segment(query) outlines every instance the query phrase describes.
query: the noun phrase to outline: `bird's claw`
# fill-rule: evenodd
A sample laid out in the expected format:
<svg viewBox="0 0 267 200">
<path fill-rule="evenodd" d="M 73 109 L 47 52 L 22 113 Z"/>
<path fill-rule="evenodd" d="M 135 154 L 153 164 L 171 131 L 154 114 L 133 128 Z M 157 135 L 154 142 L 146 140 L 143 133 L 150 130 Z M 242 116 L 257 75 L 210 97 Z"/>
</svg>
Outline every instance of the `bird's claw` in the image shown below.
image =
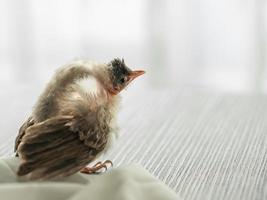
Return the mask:
<svg viewBox="0 0 267 200">
<path fill-rule="evenodd" d="M 108 160 L 106 160 L 106 161 L 102 163 L 103 162 L 98 162 L 92 167 L 86 167 L 79 171 L 82 173 L 89 174 L 91 174 L 100 173 L 98 172 L 99 170 L 104 168 L 106 172 L 108 168 L 107 165 L 108 164 L 110 164 L 111 167 L 113 167 L 113 165 L 112 161 Z"/>
</svg>

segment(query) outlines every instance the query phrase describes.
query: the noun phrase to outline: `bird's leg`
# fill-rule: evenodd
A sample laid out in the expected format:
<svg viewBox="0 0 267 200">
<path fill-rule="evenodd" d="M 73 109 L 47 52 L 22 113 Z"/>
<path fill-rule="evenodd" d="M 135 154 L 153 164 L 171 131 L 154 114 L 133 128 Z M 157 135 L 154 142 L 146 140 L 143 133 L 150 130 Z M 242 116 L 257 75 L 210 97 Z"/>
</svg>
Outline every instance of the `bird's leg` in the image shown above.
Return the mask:
<svg viewBox="0 0 267 200">
<path fill-rule="evenodd" d="M 107 164 L 110 164 L 112 168 L 113 164 L 112 161 L 108 160 L 106 160 L 106 161 L 102 163 L 103 162 L 97 162 L 94 166 L 90 167 L 86 167 L 84 168 L 80 171 L 81 173 L 90 174 L 98 173 L 99 170 L 105 168 L 105 171 L 107 171 Z"/>
</svg>

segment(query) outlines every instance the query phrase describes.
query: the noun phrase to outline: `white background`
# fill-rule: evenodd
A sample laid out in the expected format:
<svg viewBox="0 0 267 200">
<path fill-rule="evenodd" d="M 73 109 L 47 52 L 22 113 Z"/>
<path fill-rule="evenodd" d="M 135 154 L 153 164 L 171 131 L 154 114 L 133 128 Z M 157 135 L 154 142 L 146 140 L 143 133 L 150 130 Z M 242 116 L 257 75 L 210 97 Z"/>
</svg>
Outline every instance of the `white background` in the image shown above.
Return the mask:
<svg viewBox="0 0 267 200">
<path fill-rule="evenodd" d="M 148 72 L 141 83 L 135 83 L 158 87 L 202 87 L 214 90 L 246 93 L 250 92 L 267 93 L 266 74 L 266 2 L 262 0 L 143 0 L 55 0 L 40 1 L 30 0 L 0 0 L 0 80 L 1 88 L 8 88 L 12 90 L 16 85 L 25 85 L 32 84 L 43 85 L 49 78 L 56 68 L 74 59 L 83 58 L 106 62 L 115 57 L 124 57 L 129 66 L 133 68 L 144 68 Z"/>
</svg>

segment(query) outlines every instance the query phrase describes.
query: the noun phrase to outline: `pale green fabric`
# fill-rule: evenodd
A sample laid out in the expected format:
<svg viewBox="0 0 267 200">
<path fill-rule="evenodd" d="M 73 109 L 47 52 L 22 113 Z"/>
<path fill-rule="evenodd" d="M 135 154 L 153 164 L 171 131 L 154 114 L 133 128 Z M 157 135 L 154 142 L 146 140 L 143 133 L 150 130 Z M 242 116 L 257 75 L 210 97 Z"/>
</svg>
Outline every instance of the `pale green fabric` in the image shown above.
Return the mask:
<svg viewBox="0 0 267 200">
<path fill-rule="evenodd" d="M 18 178 L 16 175 L 16 170 L 19 162 L 17 158 L 12 158 L 8 159 L 0 159 L 0 199 L 17 200 L 52 200 L 54 199 L 59 200 L 63 199 L 76 200 L 90 199 L 95 200 L 136 200 L 134 199 L 143 200 L 147 200 L 151 199 L 156 200 L 166 200 L 179 199 L 176 194 L 161 182 L 155 178 L 148 172 L 140 166 L 133 165 L 129 166 L 121 167 L 117 169 L 113 169 L 106 173 L 95 175 L 86 175 L 79 173 L 69 177 L 58 180 L 41 182 L 39 181 L 30 181 L 25 178 Z"/>
</svg>

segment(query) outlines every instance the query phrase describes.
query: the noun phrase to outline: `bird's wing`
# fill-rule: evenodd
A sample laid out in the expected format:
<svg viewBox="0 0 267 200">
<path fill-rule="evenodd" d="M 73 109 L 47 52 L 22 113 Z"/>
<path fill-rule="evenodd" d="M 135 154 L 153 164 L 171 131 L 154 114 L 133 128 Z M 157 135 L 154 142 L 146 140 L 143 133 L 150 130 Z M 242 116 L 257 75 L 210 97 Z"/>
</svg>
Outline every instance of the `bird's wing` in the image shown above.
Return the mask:
<svg viewBox="0 0 267 200">
<path fill-rule="evenodd" d="M 20 126 L 19 132 L 16 138 L 15 142 L 14 151 L 16 154 L 16 156 L 18 156 L 17 151 L 17 149 L 22 139 L 22 138 L 25 134 L 26 129 L 34 124 L 34 122 L 31 116 L 26 122 L 25 121 L 21 127 Z"/>
<path fill-rule="evenodd" d="M 72 126 L 74 122 L 79 123 L 73 116 L 60 116 L 58 117 L 51 118 L 43 122 L 34 124 L 34 125 L 26 129 L 26 132 L 18 148 L 19 157 L 23 160 L 18 170 L 18 175 L 25 175 L 31 172 L 31 179 L 47 179 L 55 177 L 62 177 L 70 175 L 80 170 L 90 162 L 94 160 L 99 152 L 103 150 L 103 142 L 99 142 L 99 138 L 93 137 L 89 138 L 89 142 L 82 141 L 81 136 L 87 135 L 80 130 L 75 130 Z"/>
</svg>

